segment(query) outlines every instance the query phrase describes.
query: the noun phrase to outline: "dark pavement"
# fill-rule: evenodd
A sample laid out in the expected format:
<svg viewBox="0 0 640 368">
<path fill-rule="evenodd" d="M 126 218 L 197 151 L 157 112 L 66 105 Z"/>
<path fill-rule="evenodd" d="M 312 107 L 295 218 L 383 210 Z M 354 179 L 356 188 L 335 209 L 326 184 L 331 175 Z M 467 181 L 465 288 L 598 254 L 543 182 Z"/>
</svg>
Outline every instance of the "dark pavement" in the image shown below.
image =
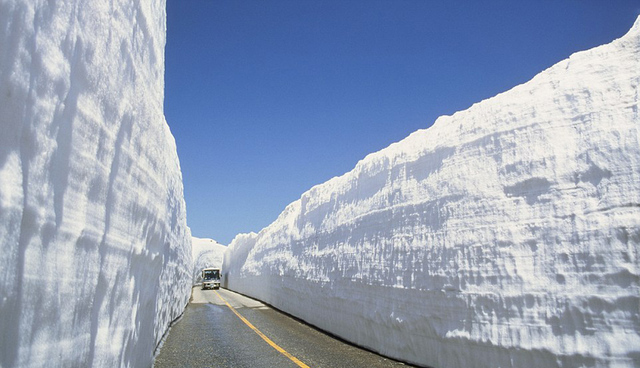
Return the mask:
<svg viewBox="0 0 640 368">
<path fill-rule="evenodd" d="M 192 299 L 183 316 L 171 329 L 155 360 L 154 368 L 181 367 L 302 367 L 307 366 L 311 368 L 326 367 L 407 367 L 408 365 L 388 359 L 345 343 L 300 322 L 257 301 L 224 289 L 216 290 L 201 290 L 197 286 L 193 290 Z M 254 329 L 246 323 L 222 300 L 225 299 Z M 258 334 L 262 334 L 271 344 Z M 283 352 L 278 351 L 276 347 L 280 348 Z M 293 361 L 297 359 L 300 364 Z"/>
</svg>

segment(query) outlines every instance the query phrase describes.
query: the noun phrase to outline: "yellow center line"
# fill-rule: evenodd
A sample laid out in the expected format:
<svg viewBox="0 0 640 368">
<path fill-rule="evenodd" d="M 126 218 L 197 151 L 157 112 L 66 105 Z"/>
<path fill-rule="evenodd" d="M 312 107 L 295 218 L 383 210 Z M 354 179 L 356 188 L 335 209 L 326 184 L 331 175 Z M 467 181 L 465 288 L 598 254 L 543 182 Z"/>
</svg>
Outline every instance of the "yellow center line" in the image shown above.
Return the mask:
<svg viewBox="0 0 640 368">
<path fill-rule="evenodd" d="M 231 310 L 238 317 L 267 343 L 279 352 L 284 355 L 295 363 L 300 367 L 305 368 L 311 368 L 286 351 L 275 343 L 255 327 L 224 299 L 218 292 L 219 291 L 213 290 L 216 294 Z"/>
</svg>

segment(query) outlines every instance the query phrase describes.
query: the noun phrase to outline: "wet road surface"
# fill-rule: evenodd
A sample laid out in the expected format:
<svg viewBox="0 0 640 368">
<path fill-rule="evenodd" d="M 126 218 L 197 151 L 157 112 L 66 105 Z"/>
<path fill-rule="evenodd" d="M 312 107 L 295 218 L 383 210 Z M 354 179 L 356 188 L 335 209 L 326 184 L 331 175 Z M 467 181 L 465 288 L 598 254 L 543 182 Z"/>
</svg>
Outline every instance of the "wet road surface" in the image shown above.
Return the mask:
<svg viewBox="0 0 640 368">
<path fill-rule="evenodd" d="M 171 329 L 156 357 L 154 368 L 181 367 L 308 367 L 312 368 L 325 367 L 411 367 L 353 346 L 332 337 L 257 301 L 224 289 L 216 290 L 203 290 L 196 286 L 193 290 L 192 299 L 182 317 Z"/>
</svg>

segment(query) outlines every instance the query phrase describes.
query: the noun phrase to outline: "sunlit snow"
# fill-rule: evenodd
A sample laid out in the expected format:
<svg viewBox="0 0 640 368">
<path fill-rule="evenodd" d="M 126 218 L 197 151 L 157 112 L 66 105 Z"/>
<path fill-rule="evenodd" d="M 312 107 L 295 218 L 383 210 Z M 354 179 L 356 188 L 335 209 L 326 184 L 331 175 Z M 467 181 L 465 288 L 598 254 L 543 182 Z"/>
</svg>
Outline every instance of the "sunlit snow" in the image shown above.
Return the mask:
<svg viewBox="0 0 640 368">
<path fill-rule="evenodd" d="M 0 2 L 0 244 L 0 365 L 4 367 L 86 367 L 151 366 L 155 347 L 172 320 L 181 314 L 189 298 L 191 282 L 191 238 L 187 225 L 181 173 L 174 140 L 163 116 L 164 81 L 165 1 L 16 0 Z"/>
<path fill-rule="evenodd" d="M 336 335 L 392 357 L 434 367 L 525 367 L 592 366 L 631 367 L 640 365 L 640 135 L 639 97 L 640 73 L 640 19 L 625 37 L 603 46 L 575 54 L 533 78 L 530 82 L 450 116 L 440 117 L 431 128 L 417 132 L 379 152 L 367 156 L 350 172 L 313 188 L 285 209 L 276 221 L 258 233 L 237 235 L 225 255 L 225 285 L 271 304 Z"/>
</svg>

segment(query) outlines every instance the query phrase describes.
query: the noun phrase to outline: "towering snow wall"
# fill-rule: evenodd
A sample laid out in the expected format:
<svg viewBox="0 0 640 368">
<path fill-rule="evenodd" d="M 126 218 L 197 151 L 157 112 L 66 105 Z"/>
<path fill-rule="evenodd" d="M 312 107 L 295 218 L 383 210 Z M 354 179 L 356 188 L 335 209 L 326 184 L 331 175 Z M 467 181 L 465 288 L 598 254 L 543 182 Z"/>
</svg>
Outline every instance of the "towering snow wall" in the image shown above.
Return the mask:
<svg viewBox="0 0 640 368">
<path fill-rule="evenodd" d="M 607 45 L 576 54 L 536 76 L 529 82 L 453 115 L 439 118 L 431 128 L 413 133 L 408 138 L 362 160 L 351 172 L 311 189 L 286 208 L 276 221 L 259 233 L 236 237 L 224 259 L 227 286 L 256 297 L 339 336 L 393 357 L 435 367 L 545 367 L 640 366 L 640 138 L 639 133 L 640 19 L 626 36 Z"/>
<path fill-rule="evenodd" d="M 82 367 L 151 366 L 155 347 L 171 321 L 179 315 L 188 301 L 191 281 L 191 242 L 186 220 L 181 173 L 174 140 L 163 116 L 164 81 L 165 1 L 0 0 L 0 247 L 0 367 Z"/>
</svg>

